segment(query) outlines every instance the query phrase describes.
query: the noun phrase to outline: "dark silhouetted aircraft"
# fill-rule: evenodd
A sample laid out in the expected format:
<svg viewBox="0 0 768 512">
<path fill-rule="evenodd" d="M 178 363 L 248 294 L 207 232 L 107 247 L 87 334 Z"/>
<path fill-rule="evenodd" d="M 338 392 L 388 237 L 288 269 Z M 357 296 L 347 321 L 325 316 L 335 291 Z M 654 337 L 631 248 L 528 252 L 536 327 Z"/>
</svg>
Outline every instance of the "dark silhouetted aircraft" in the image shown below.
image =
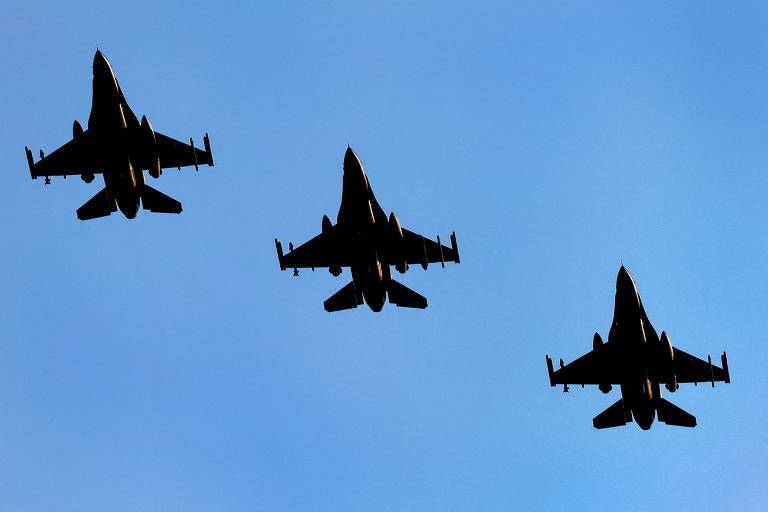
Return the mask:
<svg viewBox="0 0 768 512">
<path fill-rule="evenodd" d="M 78 219 L 86 220 L 109 215 L 119 209 L 130 220 L 138 214 L 140 198 L 143 208 L 154 212 L 181 213 L 181 203 L 147 185 L 143 170 L 147 169 L 153 178 L 160 177 L 163 168 L 177 167 L 206 164 L 212 166 L 213 162 L 208 135 L 203 138 L 205 152 L 195 148 L 191 138 L 190 146 L 154 131 L 146 116 L 139 121 L 128 105 L 109 62 L 103 54 L 97 50 L 93 61 L 93 97 L 88 129 L 84 131 L 76 119 L 73 125 L 73 139 L 46 157 L 40 150 L 40 162 L 34 163 L 31 151 L 25 148 L 32 179 L 44 176 L 46 185 L 50 183 L 50 176 L 80 175 L 86 183 L 92 182 L 95 174 L 103 174 L 105 187 L 76 211 Z"/>
<path fill-rule="evenodd" d="M 607 343 L 604 344 L 599 334 L 595 333 L 593 341 L 593 350 L 566 366 L 560 359 L 560 369 L 554 372 L 551 358 L 546 357 L 551 387 L 561 383 L 567 393 L 569 384 L 596 384 L 603 393 L 611 392 L 612 385 L 620 385 L 622 398 L 593 419 L 593 426 L 598 429 L 625 425 L 634 418 L 641 429 L 648 430 L 656 417 L 666 424 L 690 427 L 697 425 L 695 417 L 662 398 L 660 384 L 664 384 L 668 391 L 674 392 L 680 383 L 711 382 L 713 388 L 715 381 L 730 382 L 727 360 L 725 352 L 721 355 L 722 369 L 712 364 L 710 356 L 706 362 L 672 346 L 665 331 L 659 337 L 648 319 L 634 282 L 626 268 L 622 265 L 617 278 L 614 316 Z"/>
<path fill-rule="evenodd" d="M 298 268 L 327 267 L 333 276 L 339 276 L 343 267 L 351 267 L 352 281 L 324 302 L 324 309 L 329 312 L 358 307 L 364 300 L 375 313 L 381 310 L 388 295 L 390 302 L 402 307 L 427 308 L 427 299 L 391 278 L 390 265 L 394 265 L 398 272 L 405 273 L 411 264 L 418 263 L 426 270 L 429 263 L 452 261 L 456 263 L 460 262 L 455 233 L 450 236 L 451 248 L 441 245 L 439 236 L 435 242 L 402 228 L 394 212 L 387 217 L 374 195 L 360 160 L 349 146 L 344 157 L 342 198 L 336 225 L 332 224 L 327 215 L 322 218 L 322 233 L 295 249 L 289 244 L 289 252 L 284 255 L 279 240 L 275 241 L 281 270 L 294 268 L 294 276 L 298 276 Z"/>
</svg>

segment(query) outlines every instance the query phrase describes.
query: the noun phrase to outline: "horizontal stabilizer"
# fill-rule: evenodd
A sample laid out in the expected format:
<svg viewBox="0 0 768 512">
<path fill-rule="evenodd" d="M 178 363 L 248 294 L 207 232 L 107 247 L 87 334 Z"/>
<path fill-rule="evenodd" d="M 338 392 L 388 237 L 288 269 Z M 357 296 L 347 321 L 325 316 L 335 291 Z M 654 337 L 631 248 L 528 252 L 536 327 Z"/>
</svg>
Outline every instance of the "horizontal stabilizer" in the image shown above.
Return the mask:
<svg viewBox="0 0 768 512">
<path fill-rule="evenodd" d="M 362 294 L 357 294 L 354 284 L 353 280 L 324 302 L 324 309 L 329 312 L 355 308 L 363 302 Z"/>
<path fill-rule="evenodd" d="M 179 214 L 182 210 L 182 206 L 180 202 L 166 195 L 147 185 L 145 185 L 141 198 L 142 198 L 142 205 L 144 209 L 159 213 L 174 213 Z"/>
<path fill-rule="evenodd" d="M 109 197 L 105 187 L 77 210 L 77 217 L 81 220 L 88 220 L 109 215 L 117 210 L 114 200 Z"/>
<path fill-rule="evenodd" d="M 406 287 L 393 279 L 391 280 L 388 292 L 389 302 L 401 307 L 419 308 L 423 309 L 427 307 L 427 299 L 416 292 Z"/>
<path fill-rule="evenodd" d="M 696 427 L 696 418 L 692 415 L 664 399 L 661 399 L 657 406 L 657 416 L 660 421 L 670 425 L 689 427 Z"/>
<path fill-rule="evenodd" d="M 632 420 L 630 411 L 625 409 L 622 398 L 620 399 L 593 419 L 593 424 L 595 428 L 600 429 L 620 426 L 624 426 L 627 422 L 631 422 Z"/>
</svg>

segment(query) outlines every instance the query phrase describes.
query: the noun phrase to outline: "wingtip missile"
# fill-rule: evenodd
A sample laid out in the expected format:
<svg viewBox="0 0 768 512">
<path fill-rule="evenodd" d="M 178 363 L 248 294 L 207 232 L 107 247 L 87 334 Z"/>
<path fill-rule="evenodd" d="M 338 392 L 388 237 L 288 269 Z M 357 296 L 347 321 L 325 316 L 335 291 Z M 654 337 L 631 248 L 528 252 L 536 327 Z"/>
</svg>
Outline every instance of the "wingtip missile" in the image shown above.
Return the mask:
<svg viewBox="0 0 768 512">
<path fill-rule="evenodd" d="M 30 171 L 31 177 L 36 180 L 38 177 L 34 170 L 35 165 L 33 160 L 33 156 L 31 150 L 25 146 L 25 151 Z M 45 184 L 47 185 L 51 183 L 50 177 L 45 175 Z M 45 158 L 42 148 L 39 152 L 41 160 Z"/>
<path fill-rule="evenodd" d="M 451 248 L 454 253 L 455 257 L 455 263 L 460 263 L 459 250 L 458 252 L 457 241 L 455 231 L 451 234 L 450 238 L 451 244 Z"/>
<path fill-rule="evenodd" d="M 214 166 L 214 162 L 213 161 L 211 148 L 208 134 L 207 132 L 204 136 L 203 140 L 206 153 L 208 160 L 208 165 L 210 166 Z"/>
<path fill-rule="evenodd" d="M 548 371 L 549 379 L 551 387 L 555 387 L 554 374 L 553 364 L 551 358 L 550 359 L 548 355 L 546 355 L 546 360 Z"/>
<path fill-rule="evenodd" d="M 287 270 L 283 262 L 283 252 L 281 244 L 278 240 L 279 239 L 275 239 L 275 243 L 278 256 L 279 263 L 281 271 Z"/>
<path fill-rule="evenodd" d="M 723 366 L 723 370 L 725 374 L 725 378 L 724 382 L 726 383 L 730 383 L 730 377 L 727 359 L 726 353 L 725 350 L 721 356 L 721 361 Z"/>
<path fill-rule="evenodd" d="M 31 150 L 27 147 L 25 145 L 25 151 L 31 175 L 32 179 L 37 179 L 37 177 L 35 173 L 34 172 L 34 165 L 33 156 Z"/>
</svg>

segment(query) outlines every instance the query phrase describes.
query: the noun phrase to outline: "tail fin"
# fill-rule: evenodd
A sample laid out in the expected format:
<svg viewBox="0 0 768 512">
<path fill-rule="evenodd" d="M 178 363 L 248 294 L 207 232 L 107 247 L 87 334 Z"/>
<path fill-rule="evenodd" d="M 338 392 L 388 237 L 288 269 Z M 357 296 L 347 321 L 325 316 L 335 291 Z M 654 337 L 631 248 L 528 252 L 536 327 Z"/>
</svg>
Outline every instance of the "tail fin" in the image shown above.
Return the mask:
<svg viewBox="0 0 768 512">
<path fill-rule="evenodd" d="M 108 196 L 106 188 L 105 187 L 77 210 L 77 217 L 81 220 L 88 220 L 109 215 L 117 210 L 114 200 Z"/>
<path fill-rule="evenodd" d="M 692 415 L 664 399 L 661 399 L 657 406 L 657 416 L 660 421 L 670 425 L 689 427 L 696 427 L 696 417 Z"/>
<path fill-rule="evenodd" d="M 388 291 L 389 301 L 400 307 L 418 308 L 423 309 L 427 307 L 427 299 L 421 295 L 398 282 L 392 279 Z"/>
<path fill-rule="evenodd" d="M 147 185 L 145 185 L 141 196 L 143 208 L 153 212 L 164 213 L 181 213 L 182 210 L 182 206 L 180 202 L 166 195 Z"/>
<path fill-rule="evenodd" d="M 632 421 L 631 412 L 624 407 L 623 400 L 619 399 L 618 401 L 609 407 L 593 419 L 593 426 L 598 429 L 614 427 L 619 426 L 623 426 Z"/>
<path fill-rule="evenodd" d="M 362 293 L 357 293 L 353 280 L 324 302 L 324 309 L 329 312 L 355 308 L 359 305 L 363 303 Z"/>
</svg>

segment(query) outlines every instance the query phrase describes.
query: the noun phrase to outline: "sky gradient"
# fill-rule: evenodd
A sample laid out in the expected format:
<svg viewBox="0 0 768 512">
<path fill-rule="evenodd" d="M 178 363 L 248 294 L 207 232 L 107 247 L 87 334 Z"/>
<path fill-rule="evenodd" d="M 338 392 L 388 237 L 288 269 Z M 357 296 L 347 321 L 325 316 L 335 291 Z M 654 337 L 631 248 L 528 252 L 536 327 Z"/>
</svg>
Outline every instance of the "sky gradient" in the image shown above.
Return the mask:
<svg viewBox="0 0 768 512">
<path fill-rule="evenodd" d="M 5 199 L 0 203 L 4 293 L 0 294 L 0 511 L 135 511 L 370 510 L 374 511 L 555 510 L 763 510 L 768 507 L 766 333 L 768 329 L 768 213 L 763 205 L 768 187 L 768 9 L 763 2 L 715 5 L 687 2 L 621 7 L 610 1 L 580 5 L 564 2 L 396 2 L 367 7 L 354 2 L 222 3 L 200 2 L 27 2 L 8 6 L 0 23 L 5 71 L 0 82 Z M 104 185 L 75 179 L 31 180 L 22 148 L 49 153 L 72 138 L 72 120 L 87 121 L 91 102 L 91 64 L 97 44 L 111 62 L 129 105 L 163 134 L 182 140 L 209 133 L 216 167 L 167 171 L 150 185 L 184 204 L 181 216 L 143 212 L 130 221 L 119 215 L 80 223 L 74 212 Z M 380 204 L 410 230 L 445 240 L 456 230 L 462 264 L 413 268 L 397 279 L 429 299 L 426 311 L 386 307 L 378 315 L 365 308 L 328 314 L 321 303 L 350 280 L 324 271 L 280 272 L 273 239 L 298 244 L 319 233 L 323 214 L 335 219 L 341 196 L 341 165 L 348 142 L 360 157 Z M 698 427 L 689 430 L 657 423 L 647 433 L 634 425 L 597 432 L 590 420 L 620 396 L 574 386 L 568 395 L 549 387 L 544 354 L 570 362 L 590 349 L 595 330 L 607 340 L 620 262 L 632 272 L 653 327 L 667 331 L 674 345 L 701 358 L 727 351 L 733 384 L 686 386 L 664 397 L 698 417 Z"/>
</svg>

